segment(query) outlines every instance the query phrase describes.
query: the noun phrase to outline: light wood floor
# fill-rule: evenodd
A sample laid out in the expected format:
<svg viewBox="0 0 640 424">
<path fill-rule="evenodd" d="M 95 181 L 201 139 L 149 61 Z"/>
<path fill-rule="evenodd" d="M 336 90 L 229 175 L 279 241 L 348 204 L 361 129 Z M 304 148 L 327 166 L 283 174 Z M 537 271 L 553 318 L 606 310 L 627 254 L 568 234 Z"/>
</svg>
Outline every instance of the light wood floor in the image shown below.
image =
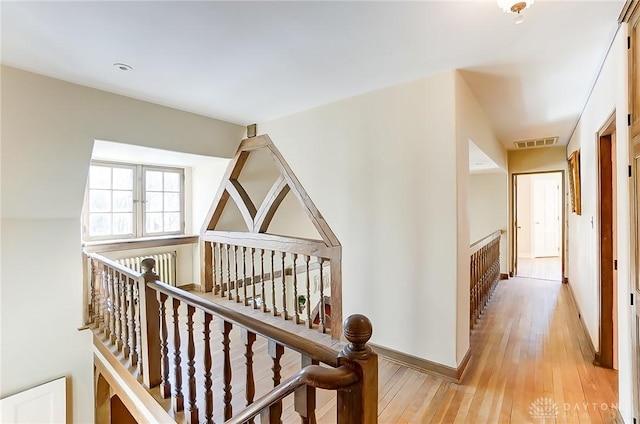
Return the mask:
<svg viewBox="0 0 640 424">
<path fill-rule="evenodd" d="M 611 406 L 617 404 L 617 372 L 595 367 L 591 362 L 593 358 L 587 341 L 578 322 L 577 314 L 569 301 L 568 287 L 556 282 L 517 278 L 500 282 L 481 320 L 474 330 L 471 338 L 472 358 L 462 382 L 458 385 L 402 368 L 397 368 L 385 361 L 381 362 L 380 387 L 380 422 L 451 423 L 615 423 L 615 412 Z M 553 408 L 545 415 L 544 403 L 558 407 L 558 415 Z M 536 418 L 529 413 L 539 411 L 546 419 Z"/>
<path fill-rule="evenodd" d="M 562 269 L 561 258 L 559 257 L 532 258 L 518 258 L 517 276 L 523 277 L 533 278 L 556 281 L 562 281 Z"/>
<path fill-rule="evenodd" d="M 379 363 L 379 423 L 468 423 L 472 424 L 495 423 L 615 423 L 614 407 L 617 402 L 617 372 L 592 366 L 593 356 L 569 297 L 568 287 L 557 282 L 515 277 L 500 282 L 481 319 L 471 334 L 472 357 L 461 384 L 405 367 L 381 357 Z M 232 336 L 234 412 L 240 411 L 244 404 L 244 361 L 239 332 L 234 330 Z M 258 396 L 267 392 L 273 385 L 271 378 L 271 359 L 267 354 L 265 341 L 258 339 L 255 346 L 256 391 Z M 316 415 L 319 423 L 335 423 L 335 393 L 318 390 Z M 294 373 L 300 367 L 300 356 L 289 351 L 283 358 L 283 378 Z M 215 422 L 222 422 L 222 386 L 219 377 L 214 377 Z M 214 354 L 214 376 L 219 376 L 221 371 L 220 337 L 214 329 L 212 343 Z M 292 407 L 293 400 L 291 396 L 283 402 L 283 423 L 300 423 Z M 201 361 L 197 358 L 198 397 L 202 400 Z M 340 349 L 339 345 L 316 332 L 314 338 Z M 184 422 L 184 414 L 174 416 L 178 422 Z M 202 352 L 202 342 L 196 344 L 196 352 Z M 170 402 L 158 399 L 168 410 Z M 196 334 L 201 334 L 201 326 L 196 322 Z"/>
<path fill-rule="evenodd" d="M 558 282 L 516 277 L 500 282 L 480 321 L 471 334 L 472 357 L 461 385 L 405 367 L 381 357 L 379 371 L 379 422 L 384 423 L 554 423 L 615 423 L 614 407 L 617 403 L 617 372 L 596 367 L 592 363 L 593 357 L 589 343 L 581 327 L 567 287 Z M 322 423 L 335 423 L 335 396 L 327 392 L 320 394 L 317 411 L 318 421 Z M 289 409 L 283 418 L 289 422 L 295 422 L 295 414 Z"/>
</svg>

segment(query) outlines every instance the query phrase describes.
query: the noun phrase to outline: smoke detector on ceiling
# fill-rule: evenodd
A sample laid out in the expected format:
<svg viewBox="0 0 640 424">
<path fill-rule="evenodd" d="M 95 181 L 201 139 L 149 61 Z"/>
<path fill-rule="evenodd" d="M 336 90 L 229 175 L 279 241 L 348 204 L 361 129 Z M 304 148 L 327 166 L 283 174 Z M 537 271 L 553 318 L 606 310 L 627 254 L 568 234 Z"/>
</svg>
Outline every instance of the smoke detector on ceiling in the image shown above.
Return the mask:
<svg viewBox="0 0 640 424">
<path fill-rule="evenodd" d="M 551 137 L 536 139 L 518 141 L 514 142 L 516 149 L 527 149 L 534 148 L 547 147 L 558 144 L 559 136 L 554 136 L 556 137 Z"/>
</svg>

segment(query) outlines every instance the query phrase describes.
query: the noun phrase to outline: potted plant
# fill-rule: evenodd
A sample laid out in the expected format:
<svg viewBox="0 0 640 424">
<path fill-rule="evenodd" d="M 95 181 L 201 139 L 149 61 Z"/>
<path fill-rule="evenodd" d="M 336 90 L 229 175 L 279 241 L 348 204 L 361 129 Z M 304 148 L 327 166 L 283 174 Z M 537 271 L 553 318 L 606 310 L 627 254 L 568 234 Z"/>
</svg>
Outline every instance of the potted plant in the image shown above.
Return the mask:
<svg viewBox="0 0 640 424">
<path fill-rule="evenodd" d="M 304 307 L 306 303 L 306 297 L 303 295 L 299 295 L 297 300 L 298 302 L 298 307 L 299 313 L 302 313 L 304 311 Z"/>
</svg>

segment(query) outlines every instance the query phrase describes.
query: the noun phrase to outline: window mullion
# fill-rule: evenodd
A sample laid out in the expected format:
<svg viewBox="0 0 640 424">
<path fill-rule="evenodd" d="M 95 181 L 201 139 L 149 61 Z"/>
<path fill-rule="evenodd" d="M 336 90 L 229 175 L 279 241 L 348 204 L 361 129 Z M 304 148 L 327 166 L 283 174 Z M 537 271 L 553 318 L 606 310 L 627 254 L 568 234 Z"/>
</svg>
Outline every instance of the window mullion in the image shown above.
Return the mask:
<svg viewBox="0 0 640 424">
<path fill-rule="evenodd" d="M 144 174 L 143 165 L 136 165 L 136 197 L 137 201 L 135 211 L 136 209 L 136 214 L 135 218 L 136 222 L 136 237 L 144 237 L 144 228 L 145 222 L 144 217 L 145 213 L 144 192 L 144 187 L 143 182 Z"/>
</svg>

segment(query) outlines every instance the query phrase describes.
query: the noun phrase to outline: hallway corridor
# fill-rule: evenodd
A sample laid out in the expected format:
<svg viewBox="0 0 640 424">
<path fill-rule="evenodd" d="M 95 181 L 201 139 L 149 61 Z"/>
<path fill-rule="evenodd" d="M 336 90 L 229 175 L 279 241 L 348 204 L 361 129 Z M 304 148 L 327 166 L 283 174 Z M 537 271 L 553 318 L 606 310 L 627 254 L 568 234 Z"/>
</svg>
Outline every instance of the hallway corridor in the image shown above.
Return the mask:
<svg viewBox="0 0 640 424">
<path fill-rule="evenodd" d="M 556 282 L 517 277 L 500 282 L 481 319 L 471 335 L 472 357 L 461 385 L 459 385 L 397 365 L 385 360 L 380 361 L 379 423 L 514 423 L 615 423 L 615 406 L 617 402 L 617 372 L 596 367 L 591 362 L 593 357 L 570 298 L 568 286 Z"/>
</svg>

